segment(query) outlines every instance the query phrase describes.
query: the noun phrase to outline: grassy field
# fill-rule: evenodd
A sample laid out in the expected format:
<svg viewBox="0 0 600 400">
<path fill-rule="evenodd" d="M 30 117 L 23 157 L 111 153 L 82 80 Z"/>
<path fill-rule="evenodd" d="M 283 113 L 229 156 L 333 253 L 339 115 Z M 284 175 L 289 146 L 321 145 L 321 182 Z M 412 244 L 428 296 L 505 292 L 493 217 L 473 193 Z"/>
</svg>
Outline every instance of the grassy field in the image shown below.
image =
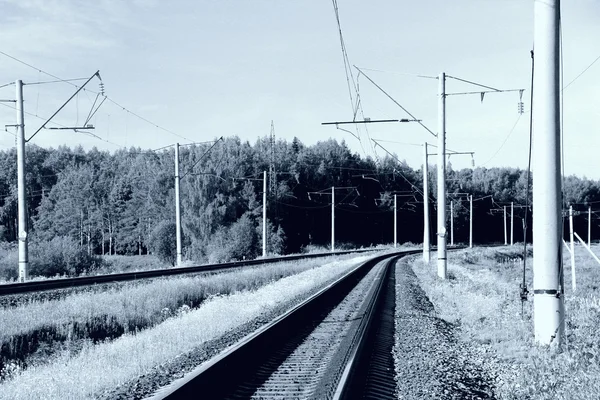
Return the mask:
<svg viewBox="0 0 600 400">
<path fill-rule="evenodd" d="M 84 341 L 76 353 L 67 348 L 54 354 L 41 363 L 35 364 L 24 370 L 16 369 L 0 383 L 0 399 L 87 399 L 104 390 L 108 390 L 147 371 L 155 366 L 190 350 L 199 344 L 223 334 L 234 327 L 259 316 L 266 311 L 344 273 L 369 257 L 368 255 L 332 257 L 328 261 L 316 260 L 297 262 L 294 274 L 282 278 L 279 271 L 271 278 L 265 278 L 259 289 L 246 283 L 234 291 L 219 293 L 208 298 L 195 309 L 181 309 L 155 326 L 139 332 L 127 333 L 116 339 L 95 344 L 89 340 Z M 259 268 L 237 272 L 238 281 L 248 282 L 253 280 Z M 212 278 L 224 279 L 220 273 Z M 279 267 L 291 268 L 288 263 Z M 273 269 L 273 264 L 264 268 Z M 148 293 L 158 295 L 158 291 Z M 91 301 L 90 305 L 99 303 Z"/>
<path fill-rule="evenodd" d="M 54 354 L 65 350 L 78 351 L 87 340 L 94 343 L 117 338 L 125 334 L 131 334 L 157 325 L 184 310 L 194 309 L 212 297 L 253 290 L 282 278 L 316 268 L 324 264 L 351 259 L 356 255 L 343 255 L 310 260 L 302 260 L 249 267 L 220 273 L 164 278 L 122 284 L 103 292 L 92 289 L 80 291 L 54 299 L 33 302 L 23 296 L 23 302 L 15 306 L 0 308 L 0 380 L 7 378 L 15 372 L 33 364 L 42 363 Z"/>
<path fill-rule="evenodd" d="M 445 281 L 436 278 L 435 261 L 428 265 L 419 260 L 414 263 L 413 268 L 440 317 L 458 326 L 462 340 L 487 348 L 490 354 L 489 361 L 496 364 L 501 372 L 497 378 L 497 396 L 502 399 L 600 399 L 600 332 L 597 328 L 600 322 L 600 267 L 581 245 L 576 247 L 576 262 L 577 292 L 571 291 L 570 255 L 564 249 L 565 296 L 566 318 L 565 323 L 566 339 L 565 344 L 559 352 L 536 345 L 533 336 L 533 297 L 522 304 L 519 295 L 519 287 L 522 277 L 522 261 L 518 258 L 524 248 L 515 245 L 496 248 L 478 248 L 449 253 L 448 271 L 449 279 Z M 527 285 L 532 288 L 532 259 L 528 258 Z M 600 254 L 600 246 L 593 245 L 594 254 Z"/>
</svg>

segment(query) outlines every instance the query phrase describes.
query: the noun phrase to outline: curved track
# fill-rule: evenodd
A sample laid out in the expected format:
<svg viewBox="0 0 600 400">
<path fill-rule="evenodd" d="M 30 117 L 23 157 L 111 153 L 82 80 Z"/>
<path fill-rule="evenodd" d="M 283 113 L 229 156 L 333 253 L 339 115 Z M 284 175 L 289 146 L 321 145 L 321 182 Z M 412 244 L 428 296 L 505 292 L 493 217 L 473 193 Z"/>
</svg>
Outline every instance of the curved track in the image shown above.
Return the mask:
<svg viewBox="0 0 600 400">
<path fill-rule="evenodd" d="M 377 256 L 360 265 L 298 306 L 247 337 L 197 369 L 186 377 L 158 391 L 151 399 L 259 399 L 354 398 L 358 395 L 373 398 L 393 398 L 395 389 L 393 360 L 387 358 L 385 353 L 391 354 L 394 331 L 393 317 L 395 292 L 389 274 L 399 257 L 421 252 L 417 250 Z M 373 344 L 365 345 L 374 338 L 378 338 Z"/>
</svg>

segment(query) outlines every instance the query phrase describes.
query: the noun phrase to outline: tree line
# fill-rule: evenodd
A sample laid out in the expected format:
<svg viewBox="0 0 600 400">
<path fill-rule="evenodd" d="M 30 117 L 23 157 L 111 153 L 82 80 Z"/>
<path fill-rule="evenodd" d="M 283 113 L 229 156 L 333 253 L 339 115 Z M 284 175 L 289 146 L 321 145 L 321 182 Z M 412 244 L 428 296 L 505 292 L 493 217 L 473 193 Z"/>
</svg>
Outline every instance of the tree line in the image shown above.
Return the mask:
<svg viewBox="0 0 600 400">
<path fill-rule="evenodd" d="M 180 148 L 180 177 L 184 258 L 196 261 L 222 261 L 259 256 L 262 244 L 262 177 L 272 164 L 274 173 L 269 174 L 267 204 L 269 253 L 297 253 L 309 246 L 328 246 L 330 242 L 331 187 L 336 187 L 335 202 L 336 243 L 352 246 L 366 246 L 392 242 L 394 194 L 398 202 L 398 242 L 423 242 L 423 173 L 390 156 L 377 159 L 362 157 L 351 151 L 345 143 L 330 139 L 307 147 L 297 138 L 290 142 L 280 139 L 272 145 L 268 137 L 258 138 L 254 144 L 229 136 L 209 150 L 211 144 L 190 145 Z M 30 236 L 34 242 L 48 242 L 57 238 L 68 238 L 89 254 L 144 254 L 174 247 L 174 148 L 151 152 L 140 148 L 121 149 L 113 152 L 62 146 L 55 149 L 28 145 L 26 151 L 26 179 Z M 448 165 L 448 194 L 453 203 L 455 242 L 467 242 L 469 233 L 469 205 L 467 195 L 474 197 L 474 239 L 476 243 L 503 242 L 503 207 L 512 203 L 525 206 L 528 190 L 526 171 L 513 168 L 481 168 L 454 170 Z M 17 240 L 16 150 L 0 150 L 0 240 L 11 243 Z M 564 179 L 564 202 L 582 211 L 600 201 L 600 182 L 570 175 Z M 435 221 L 436 175 L 434 166 L 429 167 L 432 240 L 435 244 Z M 515 212 L 515 241 L 523 241 L 522 220 L 526 214 L 524 207 L 516 207 Z M 584 232 L 585 219 L 577 217 L 575 229 Z M 526 225 L 531 229 L 531 211 Z"/>
</svg>

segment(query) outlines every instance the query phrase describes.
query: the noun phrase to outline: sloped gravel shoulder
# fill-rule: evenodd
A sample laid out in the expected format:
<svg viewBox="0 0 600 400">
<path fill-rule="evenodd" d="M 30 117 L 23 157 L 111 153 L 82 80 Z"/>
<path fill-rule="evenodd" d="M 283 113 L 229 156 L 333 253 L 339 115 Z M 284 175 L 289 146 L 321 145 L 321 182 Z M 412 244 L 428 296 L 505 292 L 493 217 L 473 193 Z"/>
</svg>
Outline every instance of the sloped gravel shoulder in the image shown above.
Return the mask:
<svg viewBox="0 0 600 400">
<path fill-rule="evenodd" d="M 437 317 L 434 307 L 420 286 L 410 264 L 410 258 L 400 260 L 396 265 L 396 298 L 395 325 L 396 331 L 394 353 L 397 384 L 397 394 L 399 399 L 422 399 L 427 398 L 444 399 L 494 399 L 493 374 L 486 365 L 485 353 L 458 340 L 455 334 L 457 327 Z"/>
</svg>

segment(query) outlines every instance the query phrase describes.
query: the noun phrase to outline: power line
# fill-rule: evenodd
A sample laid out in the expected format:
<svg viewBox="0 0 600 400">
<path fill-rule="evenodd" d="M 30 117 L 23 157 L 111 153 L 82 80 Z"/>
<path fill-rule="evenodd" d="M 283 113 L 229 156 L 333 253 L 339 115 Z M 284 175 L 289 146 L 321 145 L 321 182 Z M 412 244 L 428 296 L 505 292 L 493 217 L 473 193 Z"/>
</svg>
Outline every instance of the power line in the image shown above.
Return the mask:
<svg viewBox="0 0 600 400">
<path fill-rule="evenodd" d="M 353 113 L 353 120 L 355 120 L 359 109 L 364 120 L 365 118 L 360 95 L 358 78 L 355 82 L 351 66 L 349 60 L 340 22 L 337 0 L 332 0 L 337 23 L 345 71 L 349 94 Z M 353 135 L 357 138 L 362 149 L 366 156 L 366 152 L 360 137 L 360 130 L 358 126 L 355 127 L 357 134 Z M 370 136 L 368 128 L 364 127 L 372 151 L 377 159 L 377 154 L 370 140 Z M 352 88 L 353 87 L 356 94 L 356 105 L 352 96 Z M 342 129 L 336 126 L 337 129 L 345 131 L 352 134 L 349 130 Z M 351 88 L 350 82 L 353 83 Z"/>
<path fill-rule="evenodd" d="M 360 69 L 358 67 L 354 66 L 359 72 L 363 75 L 375 86 L 397 105 L 412 118 L 423 127 L 430 133 L 437 138 L 437 134 L 436 134 L 427 127 L 419 120 L 397 101 L 383 89 L 378 85 L 367 75 Z"/>
<path fill-rule="evenodd" d="M 416 186 L 403 174 L 398 170 L 397 169 L 398 174 L 413 188 L 420 194 L 424 197 L 425 197 L 424 193 Z M 387 154 L 394 158 L 399 162 L 398 158 L 378 143 L 374 141 L 377 145 L 383 149 Z M 429 195 L 426 196 L 429 198 Z"/>
<path fill-rule="evenodd" d="M 435 76 L 430 76 L 418 74 L 409 73 L 392 71 L 380 70 L 381 69 L 364 68 L 364 67 L 361 69 L 369 71 L 386 73 L 402 75 L 415 77 L 422 78 L 433 79 L 437 80 L 439 78 Z"/>
<path fill-rule="evenodd" d="M 493 159 L 494 159 L 497 154 L 498 154 L 512 134 L 516 127 L 521 117 L 521 113 L 519 115 L 513 126 L 505 138 L 500 146 L 494 154 L 485 162 L 480 165 L 483 166 Z"/>
<path fill-rule="evenodd" d="M 23 85 L 29 85 L 27 86 L 36 85 L 47 84 L 63 82 L 67 83 L 69 82 L 85 80 L 89 79 L 87 78 L 74 78 L 72 79 L 61 79 L 49 81 L 29 82 L 25 83 L 24 81 Z"/>
<path fill-rule="evenodd" d="M 569 87 L 572 84 L 580 77 L 600 59 L 600 55 L 589 65 L 580 73 L 572 80 L 565 86 L 562 88 L 562 92 L 563 91 Z"/>
<path fill-rule="evenodd" d="M 126 108 L 112 99 L 110 97 L 106 96 L 109 102 L 110 102 L 121 108 L 121 109 L 134 116 L 155 127 L 163 131 L 188 141 L 193 142 L 193 140 L 188 138 L 173 131 L 163 127 L 149 120 L 130 110 Z M 98 94 L 93 91 L 89 91 L 95 94 Z"/>
<path fill-rule="evenodd" d="M 83 133 L 102 141 L 114 145 L 118 147 L 124 147 L 124 146 L 100 137 L 100 136 L 83 131 L 79 130 L 75 130 L 76 133 Z M 24 111 L 24 114 L 37 118 L 44 121 L 48 119 L 44 118 L 32 113 Z M 58 126 L 62 128 L 67 128 L 67 126 L 61 124 L 56 122 L 51 121 L 50 123 Z M 5 104 L 0 102 L 0 105 L 16 110 L 16 107 Z"/>
<path fill-rule="evenodd" d="M 192 142 L 192 140 L 186 137 L 159 125 L 126 108 L 109 97 L 105 96 L 108 100 L 126 112 L 161 130 L 173 135 L 179 137 L 188 141 Z M 34 66 L 28 63 L 6 53 L 0 50 L 0 54 L 1 54 L 13 60 L 29 67 L 39 72 L 49 76 L 55 79 L 59 82 L 66 83 L 75 87 L 79 89 L 79 86 L 71 82 L 71 80 L 66 80 L 59 77 Z M 98 94 L 99 93 L 91 90 L 85 89 L 83 91 L 88 91 L 94 94 Z"/>
<path fill-rule="evenodd" d="M 448 78 L 450 78 L 467 83 L 477 86 L 492 90 L 497 92 L 501 92 L 501 90 L 488 86 L 484 85 L 471 81 L 448 75 L 445 76 Z"/>
<path fill-rule="evenodd" d="M 2 51 L 0 51 L 0 55 L 1 54 L 11 59 L 29 67 L 37 71 L 45 74 L 54 78 L 62 81 L 62 79 L 56 76 L 51 74 L 21 60 Z"/>
</svg>

